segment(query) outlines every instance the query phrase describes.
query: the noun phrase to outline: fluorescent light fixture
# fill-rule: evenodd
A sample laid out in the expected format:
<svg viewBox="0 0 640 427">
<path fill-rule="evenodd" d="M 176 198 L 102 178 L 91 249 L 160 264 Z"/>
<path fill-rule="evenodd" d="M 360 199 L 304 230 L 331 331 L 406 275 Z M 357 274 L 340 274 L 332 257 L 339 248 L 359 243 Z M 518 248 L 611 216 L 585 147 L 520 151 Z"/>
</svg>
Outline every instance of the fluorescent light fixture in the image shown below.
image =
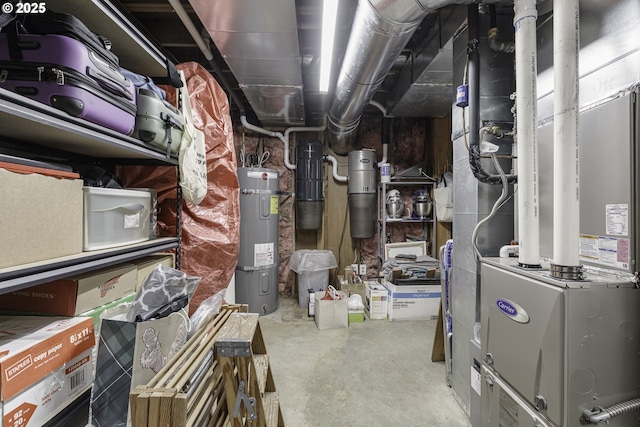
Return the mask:
<svg viewBox="0 0 640 427">
<path fill-rule="evenodd" d="M 322 93 L 328 92 L 330 79 L 333 49 L 337 12 L 338 0 L 323 0 L 322 38 L 321 44 L 319 91 Z"/>
</svg>

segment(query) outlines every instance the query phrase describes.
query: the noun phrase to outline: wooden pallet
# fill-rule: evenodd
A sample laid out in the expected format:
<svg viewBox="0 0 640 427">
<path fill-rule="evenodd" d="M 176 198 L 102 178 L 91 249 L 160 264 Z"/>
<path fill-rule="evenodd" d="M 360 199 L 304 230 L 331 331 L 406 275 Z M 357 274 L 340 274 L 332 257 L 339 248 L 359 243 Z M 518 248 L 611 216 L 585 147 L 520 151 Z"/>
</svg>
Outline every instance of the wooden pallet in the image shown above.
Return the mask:
<svg viewBox="0 0 640 427">
<path fill-rule="evenodd" d="M 234 313 L 247 311 L 247 305 L 224 305 L 218 314 L 196 332 L 185 345 L 154 377 L 148 384 L 136 387 L 130 394 L 130 406 L 133 427 L 224 427 L 230 425 L 221 366 L 215 356 L 214 341 Z"/>
<path fill-rule="evenodd" d="M 221 368 L 229 418 L 232 427 L 285 427 L 279 401 L 279 397 L 275 387 L 265 346 L 258 320 L 258 314 L 250 313 L 233 313 L 226 322 L 217 336 L 215 342 L 218 363 Z"/>
</svg>

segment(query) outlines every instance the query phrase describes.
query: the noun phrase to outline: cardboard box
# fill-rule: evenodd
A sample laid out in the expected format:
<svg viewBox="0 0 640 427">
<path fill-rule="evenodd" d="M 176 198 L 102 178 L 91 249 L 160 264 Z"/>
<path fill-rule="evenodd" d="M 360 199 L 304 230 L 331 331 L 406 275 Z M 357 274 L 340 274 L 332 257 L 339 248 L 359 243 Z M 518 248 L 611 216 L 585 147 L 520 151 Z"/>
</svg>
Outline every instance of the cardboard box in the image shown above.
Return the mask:
<svg viewBox="0 0 640 427">
<path fill-rule="evenodd" d="M 135 291 L 139 289 L 149 275 L 158 263 L 175 269 L 175 254 L 171 253 L 159 253 L 157 254 L 153 254 L 135 261 L 135 265 L 137 266 L 137 277 Z"/>
<path fill-rule="evenodd" d="M 364 322 L 365 318 L 364 309 L 360 310 L 349 310 L 348 313 L 348 318 L 349 324 L 354 323 L 360 323 Z"/>
<path fill-rule="evenodd" d="M 85 392 L 91 388 L 93 381 L 93 368 L 94 364 L 92 348 L 80 354 L 57 369 L 51 372 L 33 385 L 7 401 L 0 404 L 1 412 L 0 427 L 32 427 L 41 426 Z"/>
<path fill-rule="evenodd" d="M 95 343 L 93 323 L 92 319 L 76 317 L 72 318 L 32 316 L 0 316 L 0 372 L 2 376 L 0 380 L 1 400 L 5 402 L 73 359 L 93 347 Z"/>
<path fill-rule="evenodd" d="M 342 292 L 337 292 L 341 295 L 342 299 L 338 300 L 323 300 L 324 292 L 315 292 L 315 320 L 317 327 L 321 330 L 325 329 L 348 328 L 348 304 L 346 295 Z"/>
<path fill-rule="evenodd" d="M 52 176 L 46 176 L 35 173 L 27 174 L 12 172 L 0 167 L 0 236 L 0 268 L 8 267 L 81 253 L 83 237 L 83 207 L 82 180 L 57 178 Z"/>
<path fill-rule="evenodd" d="M 389 298 L 388 312 L 389 320 L 393 321 L 398 320 L 422 320 L 437 319 L 440 303 L 441 293 L 441 289 L 440 285 L 410 285 L 398 286 L 386 281 L 383 286 L 388 290 Z"/>
<path fill-rule="evenodd" d="M 388 290 L 378 282 L 372 281 L 365 281 L 365 296 L 364 301 L 366 315 L 372 320 L 381 320 L 387 318 L 388 294 Z"/>
<path fill-rule="evenodd" d="M 100 270 L 78 276 L 47 283 L 2 295 L 0 295 L 0 308 L 22 311 L 30 311 L 37 310 L 41 313 L 68 316 L 74 316 L 103 305 L 128 295 L 134 292 L 137 275 L 137 270 L 134 264 L 122 264 L 115 267 Z"/>
<path fill-rule="evenodd" d="M 79 315 L 81 317 L 89 317 L 93 319 L 94 323 L 94 330 L 97 339 L 99 335 L 100 325 L 100 321 L 102 313 L 109 309 L 113 308 L 121 304 L 130 303 L 134 300 L 136 293 L 131 293 L 131 294 L 94 309 L 90 310 Z"/>
</svg>

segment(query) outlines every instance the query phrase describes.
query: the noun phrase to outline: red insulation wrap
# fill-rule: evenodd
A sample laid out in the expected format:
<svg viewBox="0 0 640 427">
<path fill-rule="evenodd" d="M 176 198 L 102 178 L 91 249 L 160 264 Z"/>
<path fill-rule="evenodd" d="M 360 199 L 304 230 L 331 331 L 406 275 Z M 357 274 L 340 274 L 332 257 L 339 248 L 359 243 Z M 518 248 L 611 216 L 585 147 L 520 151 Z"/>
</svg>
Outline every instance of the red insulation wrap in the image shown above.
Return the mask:
<svg viewBox="0 0 640 427">
<path fill-rule="evenodd" d="M 202 278 L 190 305 L 190 315 L 208 297 L 227 287 L 232 277 L 238 260 L 240 224 L 239 187 L 231 117 L 227 96 L 211 74 L 197 62 L 180 63 L 177 68 L 184 71 L 189 91 L 195 126 L 205 133 L 207 154 L 208 190 L 205 198 L 198 207 L 183 201 L 182 257 L 181 270 L 188 274 Z M 158 192 L 158 236 L 176 236 L 176 175 L 174 167 L 124 166 L 116 171 L 126 187 L 155 188 Z M 175 90 L 166 86 L 167 101 L 175 105 Z"/>
</svg>

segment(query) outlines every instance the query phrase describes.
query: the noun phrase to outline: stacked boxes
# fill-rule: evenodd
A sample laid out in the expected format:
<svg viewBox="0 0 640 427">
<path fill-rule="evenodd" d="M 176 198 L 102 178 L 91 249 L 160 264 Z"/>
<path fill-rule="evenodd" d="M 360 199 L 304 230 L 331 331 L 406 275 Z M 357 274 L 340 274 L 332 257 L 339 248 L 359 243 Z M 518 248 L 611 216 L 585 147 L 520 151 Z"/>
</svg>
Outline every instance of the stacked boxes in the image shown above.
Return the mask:
<svg viewBox="0 0 640 427">
<path fill-rule="evenodd" d="M 374 281 L 365 281 L 365 295 L 364 302 L 366 315 L 372 320 L 387 319 L 388 292 L 386 288 L 379 283 Z"/>
<path fill-rule="evenodd" d="M 71 318 L 24 316 L 25 317 L 0 316 L 0 360 L 1 418 L 0 427 L 28 427 L 41 425 L 65 406 L 91 387 L 93 365 L 92 350 L 95 344 L 93 321 L 89 318 Z"/>
<path fill-rule="evenodd" d="M 405 285 L 399 286 L 386 281 L 383 286 L 388 290 L 389 301 L 388 310 L 389 320 L 393 321 L 398 320 L 420 320 L 437 319 L 439 309 L 441 293 L 441 289 L 440 285 Z"/>
</svg>

